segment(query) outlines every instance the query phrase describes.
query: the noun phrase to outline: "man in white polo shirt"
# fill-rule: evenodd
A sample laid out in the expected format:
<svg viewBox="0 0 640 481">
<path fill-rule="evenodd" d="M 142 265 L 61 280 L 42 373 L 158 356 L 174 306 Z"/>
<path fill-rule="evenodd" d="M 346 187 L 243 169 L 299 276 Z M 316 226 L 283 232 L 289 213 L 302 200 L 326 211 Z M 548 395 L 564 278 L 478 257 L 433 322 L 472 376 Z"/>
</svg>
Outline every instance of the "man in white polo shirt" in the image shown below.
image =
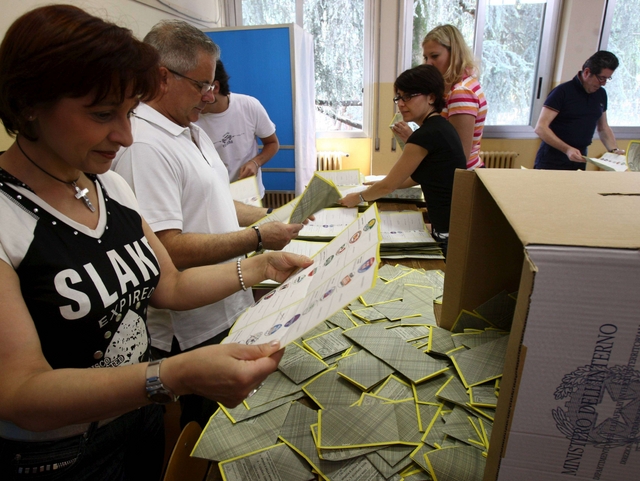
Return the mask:
<svg viewBox="0 0 640 481">
<path fill-rule="evenodd" d="M 206 103 L 213 101 L 213 82 L 219 49 L 207 36 L 193 26 L 181 21 L 166 21 L 155 25 L 143 40 L 159 49 L 161 84 L 158 96 L 146 104 L 139 104 L 132 120 L 133 144 L 119 154 L 112 168 L 126 179 L 136 193 L 142 214 L 164 245 L 178 268 L 185 268 L 234 260 L 248 253 L 262 248 L 281 249 L 297 235 L 303 224 L 266 223 L 258 228 L 243 228 L 263 217 L 268 210 L 236 202 L 231 198 L 228 173 L 208 136 L 194 124 Z M 149 313 L 148 324 L 152 346 L 166 356 L 205 345 L 219 343 L 235 320 L 254 300 L 249 290 L 239 292 L 215 304 L 187 311 L 155 311 Z M 183 402 L 182 425 L 194 419 L 204 425 L 210 414 L 207 399 L 196 397 Z"/>
</svg>

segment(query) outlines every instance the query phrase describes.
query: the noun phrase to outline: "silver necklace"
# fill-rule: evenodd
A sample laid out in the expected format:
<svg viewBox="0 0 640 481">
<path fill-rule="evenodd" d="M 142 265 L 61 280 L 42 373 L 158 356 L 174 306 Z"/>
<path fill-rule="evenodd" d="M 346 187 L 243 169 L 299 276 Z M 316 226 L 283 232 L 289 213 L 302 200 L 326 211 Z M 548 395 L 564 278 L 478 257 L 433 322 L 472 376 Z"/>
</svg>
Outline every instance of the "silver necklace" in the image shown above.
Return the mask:
<svg viewBox="0 0 640 481">
<path fill-rule="evenodd" d="M 40 170 L 52 178 L 60 182 L 68 185 L 72 187 L 75 191 L 74 195 L 76 199 L 83 201 L 85 205 L 91 212 L 95 212 L 95 208 L 87 195 L 89 191 L 87 188 L 81 189 L 77 186 L 77 182 L 81 176 L 72 181 L 66 181 L 59 178 L 50 173 L 40 166 L 25 153 L 19 142 L 19 138 L 17 136 L 16 141 L 18 147 L 24 156 L 35 166 Z"/>
</svg>

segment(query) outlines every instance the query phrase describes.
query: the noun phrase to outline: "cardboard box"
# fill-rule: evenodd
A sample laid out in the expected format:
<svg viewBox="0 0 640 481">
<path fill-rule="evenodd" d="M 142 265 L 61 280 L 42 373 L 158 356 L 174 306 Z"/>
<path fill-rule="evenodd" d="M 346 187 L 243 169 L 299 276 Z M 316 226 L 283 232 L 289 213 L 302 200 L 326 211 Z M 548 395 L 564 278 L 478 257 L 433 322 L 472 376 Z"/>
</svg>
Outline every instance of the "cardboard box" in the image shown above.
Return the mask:
<svg viewBox="0 0 640 481">
<path fill-rule="evenodd" d="M 456 173 L 441 325 L 450 329 L 461 309 L 473 309 L 503 290 L 519 292 L 484 479 L 500 481 L 590 479 L 623 481 L 640 479 L 640 206 L 640 173 L 539 171 L 507 169 L 477 169 L 477 173 L 462 171 Z"/>
</svg>

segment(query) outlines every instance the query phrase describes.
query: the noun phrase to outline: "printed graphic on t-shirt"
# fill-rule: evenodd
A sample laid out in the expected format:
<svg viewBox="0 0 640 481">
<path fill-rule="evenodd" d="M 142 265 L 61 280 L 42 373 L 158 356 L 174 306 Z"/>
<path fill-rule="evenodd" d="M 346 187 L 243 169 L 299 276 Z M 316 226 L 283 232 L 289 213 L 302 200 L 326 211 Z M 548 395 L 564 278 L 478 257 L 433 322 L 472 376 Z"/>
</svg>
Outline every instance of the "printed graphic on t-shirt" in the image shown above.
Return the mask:
<svg viewBox="0 0 640 481">
<path fill-rule="evenodd" d="M 102 360 L 93 367 L 113 367 L 136 362 L 142 358 L 148 347 L 148 342 L 146 334 L 146 327 L 143 319 L 133 311 L 129 311 L 121 322 L 106 351 Z"/>
<path fill-rule="evenodd" d="M 244 135 L 244 133 L 236 134 L 235 135 L 230 133 L 231 132 L 226 132 L 222 137 L 220 141 L 214 143 L 214 144 L 216 148 L 221 144 L 223 148 L 225 148 L 230 145 L 234 143 L 234 139 L 235 137 L 239 137 Z"/>
</svg>

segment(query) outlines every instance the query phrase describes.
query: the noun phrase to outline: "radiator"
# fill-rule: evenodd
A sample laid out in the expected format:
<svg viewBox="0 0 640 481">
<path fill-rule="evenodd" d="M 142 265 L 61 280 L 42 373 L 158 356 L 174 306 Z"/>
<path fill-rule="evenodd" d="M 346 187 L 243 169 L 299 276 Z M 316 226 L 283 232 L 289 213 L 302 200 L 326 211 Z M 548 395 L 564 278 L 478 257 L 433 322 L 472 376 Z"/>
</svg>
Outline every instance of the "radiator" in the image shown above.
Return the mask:
<svg viewBox="0 0 640 481">
<path fill-rule="evenodd" d="M 277 208 L 282 206 L 289 202 L 295 198 L 295 191 L 266 191 L 262 202 L 264 207 L 271 208 Z"/>
<path fill-rule="evenodd" d="M 337 151 L 317 151 L 317 170 L 321 171 L 326 170 L 342 170 L 343 158 L 349 156 L 346 153 Z"/>
<path fill-rule="evenodd" d="M 481 151 L 480 150 L 479 155 L 481 159 L 484 163 L 487 168 L 513 168 L 514 161 L 519 154 L 517 152 L 501 151 L 489 151 L 485 152 Z"/>
</svg>

